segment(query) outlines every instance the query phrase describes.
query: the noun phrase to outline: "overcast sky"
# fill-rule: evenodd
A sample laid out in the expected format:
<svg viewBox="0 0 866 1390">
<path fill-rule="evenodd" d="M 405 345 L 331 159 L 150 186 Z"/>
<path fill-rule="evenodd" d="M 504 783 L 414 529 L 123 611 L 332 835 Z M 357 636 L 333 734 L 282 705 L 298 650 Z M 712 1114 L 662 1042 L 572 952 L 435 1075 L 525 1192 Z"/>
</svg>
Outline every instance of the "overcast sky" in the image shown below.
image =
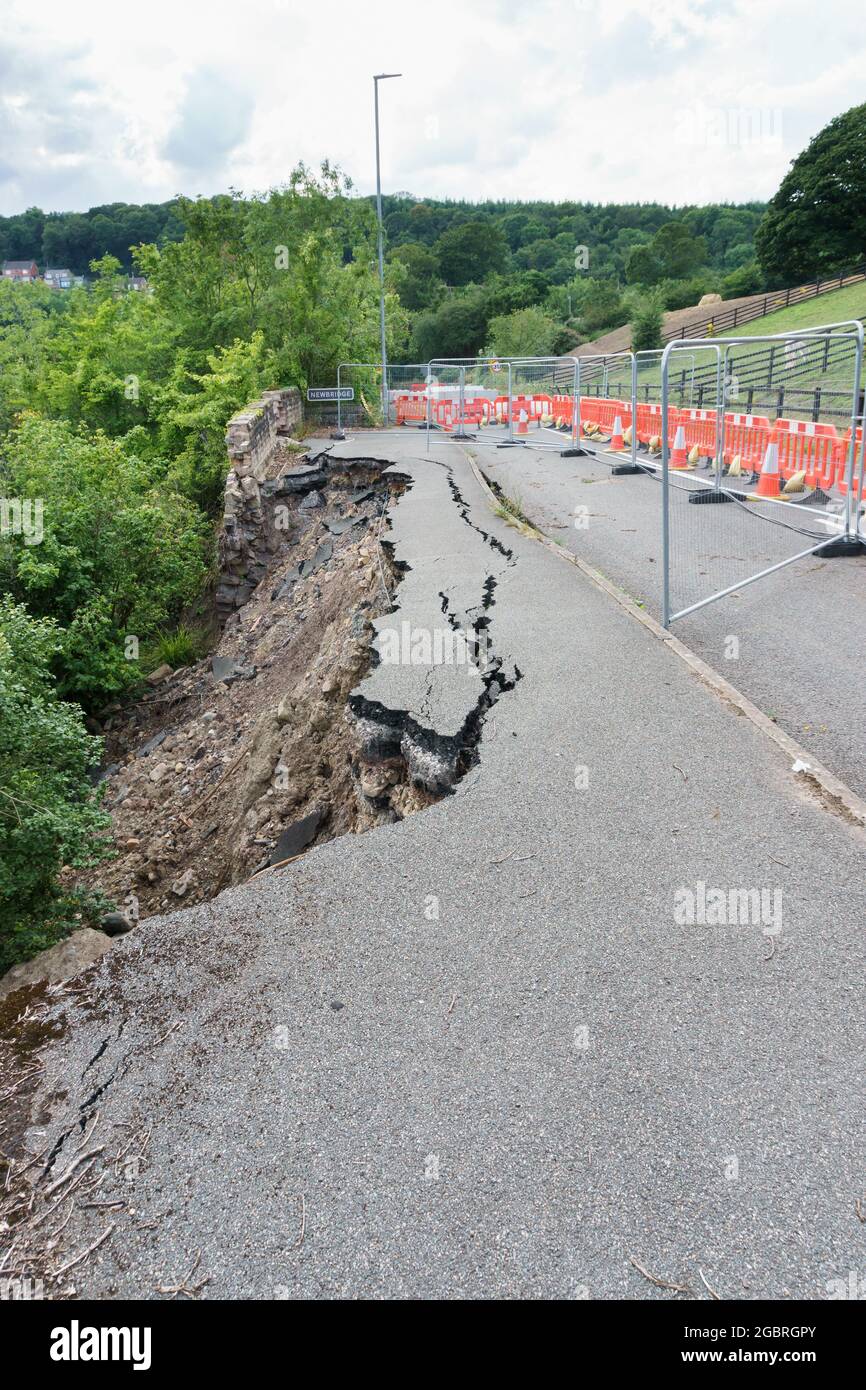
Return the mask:
<svg viewBox="0 0 866 1390">
<path fill-rule="evenodd" d="M 337 161 L 364 194 L 375 189 L 371 76 L 376 71 L 401 71 L 402 80 L 381 84 L 383 189 L 436 197 L 691 202 L 771 197 L 792 159 L 831 117 L 864 100 L 866 25 L 854 0 L 561 0 L 445 0 L 417 4 L 370 0 L 153 0 L 125 7 L 116 1 L 0 0 L 0 212 L 8 214 L 35 204 L 46 210 L 83 210 L 98 203 L 162 201 L 179 192 L 210 194 L 233 186 L 249 193 L 283 182 L 296 162 Z"/>
</svg>

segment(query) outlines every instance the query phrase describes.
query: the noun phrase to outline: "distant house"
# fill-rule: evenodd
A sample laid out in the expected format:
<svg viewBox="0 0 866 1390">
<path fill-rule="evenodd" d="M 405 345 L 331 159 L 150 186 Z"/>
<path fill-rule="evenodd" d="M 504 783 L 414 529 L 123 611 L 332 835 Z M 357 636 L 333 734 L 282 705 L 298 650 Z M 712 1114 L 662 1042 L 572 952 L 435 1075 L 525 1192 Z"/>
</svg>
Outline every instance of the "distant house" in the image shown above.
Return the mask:
<svg viewBox="0 0 866 1390">
<path fill-rule="evenodd" d="M 133 276 L 128 279 L 127 286 L 130 291 L 142 293 L 149 291 L 149 285 L 146 277 L 138 276 Z"/>
<path fill-rule="evenodd" d="M 2 273 L 3 277 L 14 280 L 33 282 L 38 278 L 38 270 L 35 260 L 6 260 L 3 262 Z"/>
<path fill-rule="evenodd" d="M 75 277 L 69 269 L 65 268 L 46 268 L 44 274 L 44 283 L 50 287 L 60 289 L 69 289 L 73 287 Z"/>
</svg>

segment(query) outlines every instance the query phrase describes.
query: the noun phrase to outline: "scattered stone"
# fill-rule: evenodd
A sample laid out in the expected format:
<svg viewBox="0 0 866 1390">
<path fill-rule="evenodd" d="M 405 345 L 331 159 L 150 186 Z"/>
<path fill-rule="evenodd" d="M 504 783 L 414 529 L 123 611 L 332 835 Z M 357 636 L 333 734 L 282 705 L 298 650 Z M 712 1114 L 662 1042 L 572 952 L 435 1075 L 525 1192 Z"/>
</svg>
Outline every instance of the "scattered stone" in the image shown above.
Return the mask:
<svg viewBox="0 0 866 1390">
<path fill-rule="evenodd" d="M 381 764 L 371 765 L 363 764 L 359 780 L 361 790 L 365 797 L 375 800 L 382 796 L 388 788 L 394 785 L 399 777 L 398 770 L 392 765 Z"/>
<path fill-rule="evenodd" d="M 13 991 L 22 987 L 40 982 L 57 983 L 68 980 L 98 959 L 111 945 L 111 940 L 105 933 L 84 927 L 74 931 L 69 937 L 52 947 L 40 952 L 30 960 L 14 966 L 0 979 L 0 998 L 5 997 Z"/>
<path fill-rule="evenodd" d="M 331 711 L 323 702 L 319 701 L 312 707 L 309 717 L 309 724 L 312 729 L 317 732 L 323 732 L 329 728 L 332 722 L 333 717 Z"/>
<path fill-rule="evenodd" d="M 296 567 L 286 575 L 282 583 L 274 589 L 271 596 L 272 600 L 278 600 L 290 596 L 293 586 L 301 576 L 300 569 Z"/>
<path fill-rule="evenodd" d="M 138 751 L 137 757 L 142 758 L 147 757 L 152 752 L 156 750 L 166 740 L 167 734 L 164 730 L 157 733 L 142 746 Z"/>
<path fill-rule="evenodd" d="M 169 764 L 162 762 L 156 765 L 149 773 L 149 779 L 155 783 L 159 782 L 169 772 Z"/>
<path fill-rule="evenodd" d="M 226 681 L 234 673 L 235 667 L 235 662 L 234 658 L 226 656 L 214 655 L 211 661 L 211 667 L 212 673 L 217 681 Z"/>
<path fill-rule="evenodd" d="M 321 492 L 314 488 L 302 499 L 299 505 L 299 510 L 311 510 L 320 508 L 325 505 L 325 500 Z"/>
<path fill-rule="evenodd" d="M 181 876 L 172 883 L 171 888 L 171 892 L 177 897 L 181 898 L 185 896 L 192 884 L 194 876 L 194 871 L 190 868 L 185 871 Z"/>
<path fill-rule="evenodd" d="M 230 674 L 222 678 L 224 683 L 228 685 L 237 680 L 250 680 L 255 678 L 256 674 L 256 667 L 254 666 L 235 664 Z"/>
<path fill-rule="evenodd" d="M 317 570 L 329 562 L 333 554 L 333 543 L 328 539 L 318 547 L 313 558 L 312 565 L 313 570 Z"/>
<path fill-rule="evenodd" d="M 126 934 L 133 930 L 133 923 L 129 921 L 125 915 L 116 911 L 112 911 L 105 914 L 100 920 L 100 928 L 108 938 Z"/>
<path fill-rule="evenodd" d="M 158 667 L 146 677 L 147 682 L 152 686 L 156 686 L 162 683 L 173 674 L 171 666 L 163 664 Z"/>
</svg>

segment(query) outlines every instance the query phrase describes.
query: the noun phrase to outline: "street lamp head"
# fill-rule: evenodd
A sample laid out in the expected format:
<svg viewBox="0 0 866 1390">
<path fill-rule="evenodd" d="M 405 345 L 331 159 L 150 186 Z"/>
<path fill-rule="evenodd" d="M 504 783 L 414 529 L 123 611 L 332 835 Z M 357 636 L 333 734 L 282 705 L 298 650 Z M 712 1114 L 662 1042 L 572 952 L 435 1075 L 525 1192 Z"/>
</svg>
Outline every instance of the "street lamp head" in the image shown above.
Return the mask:
<svg viewBox="0 0 866 1390">
<path fill-rule="evenodd" d="M 400 73 L 383 73 L 374 75 L 374 82 L 378 82 L 380 80 L 385 80 L 391 78 L 397 78 L 403 75 Z"/>
</svg>

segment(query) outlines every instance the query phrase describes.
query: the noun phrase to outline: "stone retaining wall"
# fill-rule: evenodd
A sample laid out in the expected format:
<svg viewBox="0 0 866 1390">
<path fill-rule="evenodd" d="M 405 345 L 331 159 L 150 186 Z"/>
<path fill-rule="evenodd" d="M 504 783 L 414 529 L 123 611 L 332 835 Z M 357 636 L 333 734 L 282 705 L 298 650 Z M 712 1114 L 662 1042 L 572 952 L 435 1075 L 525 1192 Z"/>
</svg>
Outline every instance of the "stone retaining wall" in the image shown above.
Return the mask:
<svg viewBox="0 0 866 1390">
<path fill-rule="evenodd" d="M 226 442 L 230 466 L 225 485 L 223 522 L 218 544 L 218 580 L 216 592 L 216 606 L 223 619 L 244 605 L 266 571 L 268 561 L 276 546 L 276 539 L 262 505 L 261 484 L 278 471 L 281 440 L 299 431 L 303 421 L 302 397 L 297 387 L 264 392 L 260 398 L 232 417 L 227 426 Z"/>
</svg>

